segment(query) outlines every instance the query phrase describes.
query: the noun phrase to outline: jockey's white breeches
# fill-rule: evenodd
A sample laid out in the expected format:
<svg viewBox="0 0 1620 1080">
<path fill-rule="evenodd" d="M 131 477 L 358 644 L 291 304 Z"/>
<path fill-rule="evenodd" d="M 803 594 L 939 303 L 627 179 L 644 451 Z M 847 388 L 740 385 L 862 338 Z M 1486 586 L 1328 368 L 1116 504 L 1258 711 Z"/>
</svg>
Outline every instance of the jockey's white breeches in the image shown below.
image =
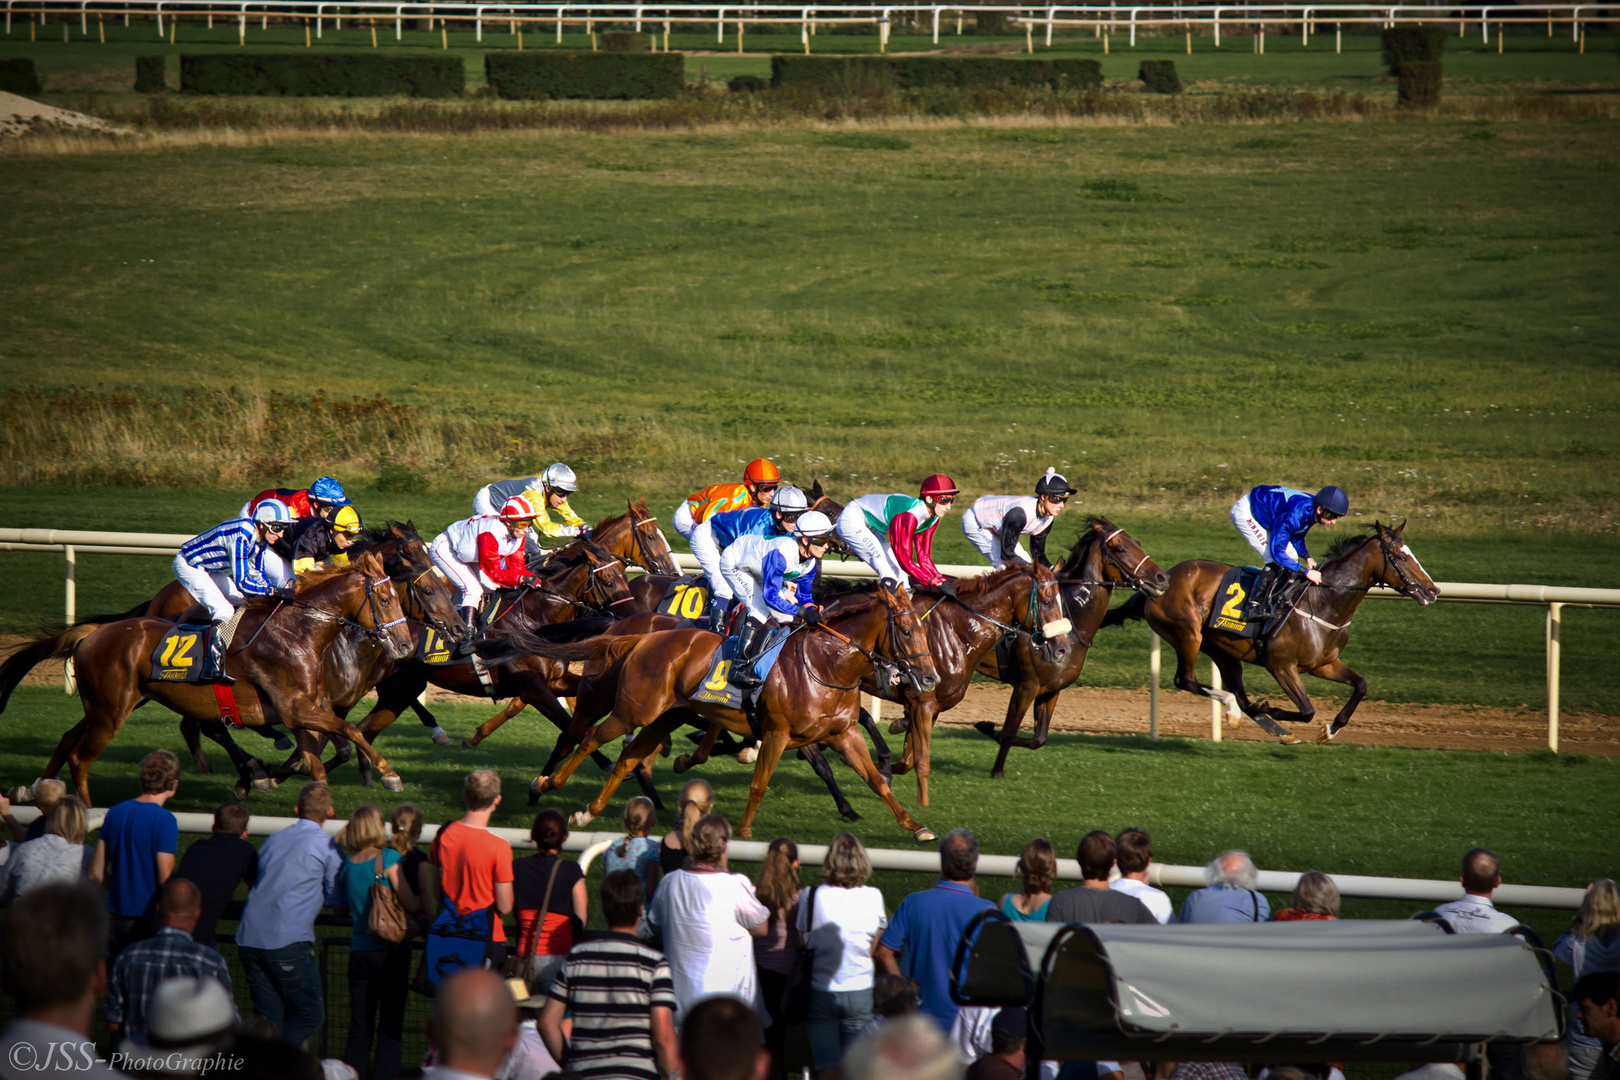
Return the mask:
<svg viewBox="0 0 1620 1080">
<path fill-rule="evenodd" d="M 430 547 L 430 555 L 433 563 L 446 577 L 456 592 L 454 603 L 458 606 L 475 608 L 480 604 L 486 588 L 493 588 L 493 583 L 486 584 L 482 572 L 456 558 L 451 549 L 451 543 L 448 537 L 441 534 Z"/>
<path fill-rule="evenodd" d="M 1005 567 L 1007 561 L 1002 550 L 1000 530 L 987 528 L 980 525 L 971 507 L 964 512 L 962 520 L 962 530 L 969 541 L 997 570 Z M 1021 542 L 1016 545 L 1015 554 L 1020 560 L 1027 563 L 1031 561 Z"/>
<path fill-rule="evenodd" d="M 682 538 L 690 541 L 691 536 L 698 523 L 695 521 L 690 503 L 684 502 L 674 510 L 671 520 L 674 528 Z"/>
<path fill-rule="evenodd" d="M 1248 494 L 1244 494 L 1233 505 L 1230 516 L 1233 524 L 1258 555 L 1261 567 L 1271 560 L 1269 549 L 1269 532 L 1256 521 L 1252 513 Z M 1298 553 L 1292 544 L 1286 546 L 1287 555 L 1297 562 L 1301 562 Z"/>
<path fill-rule="evenodd" d="M 717 599 L 731 600 L 736 594 L 721 570 L 721 554 L 707 521 L 698 525 L 687 538 L 692 553 L 702 568 L 704 574 L 710 585 L 712 594 Z"/>
<path fill-rule="evenodd" d="M 873 531 L 868 524 L 861 508 L 852 502 L 840 515 L 836 525 L 837 534 L 857 557 L 882 578 L 888 578 L 900 583 L 909 582 L 908 576 L 902 569 L 886 539 Z"/>
<path fill-rule="evenodd" d="M 490 487 L 486 486 L 478 491 L 473 501 L 473 516 L 498 516 L 501 507 L 493 502 Z"/>
<path fill-rule="evenodd" d="M 247 601 L 230 574 L 211 574 L 192 565 L 180 555 L 176 555 L 172 564 L 175 577 L 186 589 L 195 600 L 201 603 L 208 609 L 211 620 L 221 622 L 228 620 L 237 608 L 245 605 Z"/>
</svg>

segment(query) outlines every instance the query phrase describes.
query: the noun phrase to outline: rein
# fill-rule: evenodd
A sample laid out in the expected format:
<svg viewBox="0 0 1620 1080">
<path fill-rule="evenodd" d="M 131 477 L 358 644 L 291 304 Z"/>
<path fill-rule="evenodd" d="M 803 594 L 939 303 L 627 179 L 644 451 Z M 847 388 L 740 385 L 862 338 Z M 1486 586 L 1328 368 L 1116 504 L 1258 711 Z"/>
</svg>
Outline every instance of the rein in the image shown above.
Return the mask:
<svg viewBox="0 0 1620 1080">
<path fill-rule="evenodd" d="M 400 618 L 386 623 L 382 621 L 374 590 L 376 586 L 392 580 L 385 575 L 373 581 L 370 577 L 364 578 L 367 605 L 371 611 L 376 628 L 368 627 L 357 621 L 335 614 L 296 598 L 279 602 L 276 609 L 289 604 L 298 606 L 343 625 L 354 627 L 381 641 L 388 630 L 407 621 L 403 613 Z M 259 635 L 257 631 L 248 644 Z M 260 632 L 264 629 L 261 623 Z"/>
<path fill-rule="evenodd" d="M 637 563 L 650 573 L 656 574 L 666 572 L 657 565 L 658 557 L 652 554 L 649 549 L 650 540 L 643 531 L 643 526 L 651 526 L 656 530 L 657 516 L 649 516 L 643 519 L 635 519 L 632 514 L 633 526 L 631 532 L 635 547 L 639 555 Z"/>
<path fill-rule="evenodd" d="M 1386 541 L 1382 536 L 1378 538 L 1384 561 L 1384 569 L 1386 573 L 1392 569 L 1401 583 L 1401 594 L 1410 596 L 1417 590 L 1417 586 L 1401 567 L 1400 562 L 1391 557 L 1392 541 Z M 1353 619 L 1347 621 L 1343 624 L 1334 624 L 1310 612 L 1301 610 L 1296 605 L 1294 613 L 1331 631 L 1347 630 L 1353 623 Z M 1344 592 L 1369 591 L 1382 583 L 1375 581 L 1366 585 L 1334 586 L 1321 585 L 1312 587 Z"/>
</svg>

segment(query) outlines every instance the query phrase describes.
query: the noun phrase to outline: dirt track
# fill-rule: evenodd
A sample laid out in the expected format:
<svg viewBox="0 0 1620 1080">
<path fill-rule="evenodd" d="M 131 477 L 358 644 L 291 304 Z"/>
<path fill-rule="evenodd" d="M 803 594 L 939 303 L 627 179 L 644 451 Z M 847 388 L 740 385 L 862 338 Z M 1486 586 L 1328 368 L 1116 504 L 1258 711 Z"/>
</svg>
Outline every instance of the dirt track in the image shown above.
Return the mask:
<svg viewBox="0 0 1620 1080">
<path fill-rule="evenodd" d="M 1336 741 L 1358 744 L 1424 748 L 1531 752 L 1546 746 L 1546 714 L 1540 710 L 1448 705 L 1416 705 L 1368 701 L 1361 704 L 1352 722 Z M 1060 696 L 1053 724 L 1054 731 L 1089 733 L 1147 733 L 1149 700 L 1146 690 L 1072 688 Z M 1560 719 L 1560 751 L 1620 757 L 1620 716 L 1565 712 Z M 1161 731 L 1166 735 L 1208 737 L 1211 729 L 1209 701 L 1167 688 L 1160 693 Z M 940 718 L 946 726 L 967 726 L 981 720 L 1004 721 L 1009 691 L 999 687 L 976 685 L 958 707 Z M 61 686 L 62 662 L 50 661 L 37 667 L 25 680 L 25 684 Z M 1225 728 L 1225 738 L 1270 740 L 1255 724 L 1244 720 L 1237 728 Z M 476 705 L 480 701 L 429 689 L 430 700 L 454 700 Z M 1302 740 L 1314 741 L 1320 722 L 1296 729 Z M 22 638 L 2 638 L 0 655 L 21 642 Z M 898 714 L 892 706 L 885 708 L 886 718 Z"/>
</svg>

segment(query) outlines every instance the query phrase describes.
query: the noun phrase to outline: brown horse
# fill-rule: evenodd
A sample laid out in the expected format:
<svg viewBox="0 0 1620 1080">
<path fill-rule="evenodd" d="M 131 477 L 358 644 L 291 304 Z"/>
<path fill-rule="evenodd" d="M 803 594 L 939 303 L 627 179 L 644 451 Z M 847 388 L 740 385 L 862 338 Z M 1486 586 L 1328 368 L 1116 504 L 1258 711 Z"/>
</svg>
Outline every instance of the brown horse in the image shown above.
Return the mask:
<svg viewBox="0 0 1620 1080">
<path fill-rule="evenodd" d="M 354 742 L 378 770 L 389 790 L 403 790 L 402 780 L 372 748 L 359 729 L 332 713 L 324 680 L 324 655 L 345 625 L 358 624 L 382 640 L 384 648 L 398 659 L 410 654 L 410 642 L 400 631 L 405 618 L 380 556 L 369 552 L 349 567 L 316 571 L 300 576 L 297 600 L 250 603 L 237 630 L 239 641 L 226 656 L 225 671 L 236 679 L 234 693 L 242 722 L 253 727 L 278 722 L 291 729 L 340 735 Z M 84 718 L 63 737 L 41 776 L 52 777 L 67 764 L 77 793 L 89 804 L 88 772 L 136 706 L 151 699 L 182 715 L 202 720 L 219 720 L 221 712 L 211 685 L 151 681 L 151 655 L 173 623 L 145 616 L 99 626 L 77 626 L 48 641 L 53 655 L 72 655 L 77 663 Z M 34 649 L 24 649 L 0 665 L 0 709 L 29 666 Z M 319 760 L 313 751 L 305 748 L 306 762 L 314 779 L 325 779 Z"/>
<path fill-rule="evenodd" d="M 1137 594 L 1102 620 L 1104 626 L 1121 625 L 1125 620 L 1145 618 L 1152 630 L 1174 647 L 1178 658 L 1176 687 L 1222 701 L 1233 726 L 1244 714 L 1286 744 L 1299 741 L 1277 722 L 1307 723 L 1316 712 L 1300 681 L 1301 672 L 1352 686 L 1352 695 L 1331 723 L 1319 731 L 1318 742 L 1328 742 L 1344 728 L 1367 691 L 1366 681 L 1339 660 L 1354 615 L 1370 588 L 1386 584 L 1426 607 L 1441 594 L 1403 539 L 1404 522 L 1392 528 L 1376 521 L 1365 534 L 1343 537 L 1331 547 L 1320 570 L 1324 584 L 1308 586 L 1282 624 L 1266 643 L 1204 628 L 1228 564 L 1193 559 L 1171 567 L 1169 588 L 1156 599 Z M 1244 663 L 1265 667 L 1297 707 L 1295 712 L 1248 700 L 1242 680 Z M 1227 689 L 1217 689 L 1199 683 L 1195 665 L 1200 651 L 1211 656 Z"/>
<path fill-rule="evenodd" d="M 590 533 L 591 541 L 621 559 L 628 565 L 638 566 L 649 574 L 678 575 L 679 571 L 667 539 L 642 497 L 633 502 L 626 501 L 627 513 L 602 520 Z"/>
<path fill-rule="evenodd" d="M 919 588 L 913 598 L 922 618 L 939 683 L 930 693 L 916 693 L 898 681 L 880 677 L 875 667 L 862 677 L 861 689 L 869 694 L 904 706 L 905 717 L 890 730 L 906 732 L 902 758 L 894 767 L 895 774 L 916 770 L 919 804 L 927 807 L 931 733 L 936 715 L 960 704 L 980 663 L 1004 634 L 1012 633 L 1031 640 L 1057 660 L 1069 651 L 1057 582 L 1051 570 L 1038 566 L 1012 566 L 985 575 L 954 582 L 955 597 L 932 588 Z M 829 614 L 862 595 L 856 592 L 828 603 Z"/>
<path fill-rule="evenodd" d="M 991 777 L 1001 779 L 1010 747 L 1037 749 L 1045 744 L 1058 695 L 1079 679 L 1095 634 L 1109 608 L 1113 587 L 1121 584 L 1156 597 L 1164 592 L 1169 580 L 1133 537 L 1101 516 L 1090 516 L 1069 554 L 1056 572 L 1065 615 L 1072 623 L 1066 655 L 1052 662 L 1029 637 L 1016 638 L 1007 653 L 1005 672 L 994 651 L 985 656 L 977 671 L 1012 686 L 1005 722 L 999 727 L 989 720 L 976 723 L 975 728 L 1001 744 Z M 1036 727 L 1031 737 L 1017 736 L 1023 719 L 1033 703 Z"/>
<path fill-rule="evenodd" d="M 739 836 L 752 836 L 752 820 L 784 750 L 822 742 L 835 747 L 883 801 L 901 826 L 923 841 L 935 835 L 915 821 L 900 805 L 872 761 L 857 727 L 860 681 L 878 655 L 900 664 L 923 686 L 937 682 L 920 621 L 902 585 L 891 591 L 880 586 L 874 597 L 848 602 L 820 628 L 801 628 L 791 635 L 762 689 L 756 714 L 761 743 L 747 808 L 738 825 Z M 604 811 L 618 784 L 681 724 L 686 709 L 710 720 L 707 745 L 722 726 L 741 735 L 752 732 L 744 712 L 693 700 L 709 673 L 721 636 L 701 630 L 679 629 L 634 636 L 603 636 L 568 646 L 539 646 L 538 652 L 560 659 L 585 661 L 588 670 L 581 682 L 578 712 L 583 717 L 606 715 L 554 775 L 537 777 L 530 789 L 536 795 L 561 788 L 590 750 L 636 730 L 596 799 L 573 819 L 581 827 Z M 683 756 L 676 764 L 677 772 L 705 760 L 707 744 L 694 757 Z"/>
</svg>

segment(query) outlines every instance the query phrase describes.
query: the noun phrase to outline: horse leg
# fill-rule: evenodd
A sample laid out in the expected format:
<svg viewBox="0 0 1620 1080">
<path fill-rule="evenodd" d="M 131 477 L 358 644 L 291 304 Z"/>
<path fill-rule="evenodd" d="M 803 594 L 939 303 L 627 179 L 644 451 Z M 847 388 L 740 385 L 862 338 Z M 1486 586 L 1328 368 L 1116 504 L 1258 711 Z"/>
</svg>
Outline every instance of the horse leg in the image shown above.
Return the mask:
<svg viewBox="0 0 1620 1080">
<path fill-rule="evenodd" d="M 818 744 L 811 743 L 799 748 L 798 755 L 809 763 L 815 773 L 827 787 L 841 816 L 852 822 L 861 820 L 861 815 L 851 806 L 842 792 Z"/>
<path fill-rule="evenodd" d="M 633 729 L 633 724 L 621 718 L 616 711 L 587 732 L 562 766 L 553 774 L 537 776 L 530 784 L 531 800 L 537 800 L 538 796 L 563 787 L 582 762 L 600 746 L 619 738 Z"/>
<path fill-rule="evenodd" d="M 468 748 L 475 748 L 486 738 L 527 707 L 521 698 L 514 697 L 497 713 L 478 727 L 473 736 L 463 741 L 463 745 Z"/>
<path fill-rule="evenodd" d="M 575 729 L 574 712 L 565 709 L 542 675 L 537 672 L 527 672 L 518 682 L 517 697 L 533 707 L 549 720 L 562 732 L 566 733 Z M 604 771 L 610 771 L 614 763 L 598 751 L 590 755 L 594 764 Z M 552 763 L 559 751 L 554 747 Z M 563 742 L 559 739 L 559 748 Z"/>
<path fill-rule="evenodd" d="M 931 771 L 931 759 L 930 754 L 931 734 L 937 711 L 937 702 L 930 694 L 927 699 L 918 702 L 915 716 L 908 711 L 911 722 L 906 738 L 906 755 L 911 758 L 916 775 L 919 806 L 929 806 L 928 782 Z"/>
<path fill-rule="evenodd" d="M 779 728 L 767 730 L 762 736 L 753 775 L 750 782 L 748 806 L 738 824 L 737 835 L 743 838 L 752 837 L 752 822 L 758 807 L 766 792 L 769 781 L 789 740 L 788 732 Z"/>
<path fill-rule="evenodd" d="M 859 715 L 859 723 L 872 740 L 876 750 L 875 765 L 887 781 L 892 776 L 892 754 L 888 745 L 880 733 L 871 715 L 866 709 L 862 708 Z"/>
<path fill-rule="evenodd" d="M 1244 716 L 1236 697 L 1228 690 L 1215 688 L 1201 683 L 1198 678 L 1196 666 L 1200 653 L 1201 639 L 1198 635 L 1193 635 L 1174 642 L 1177 655 L 1177 671 L 1173 683 L 1178 689 L 1217 700 L 1224 706 L 1228 721 L 1234 721 Z"/>
<path fill-rule="evenodd" d="M 212 768 L 201 746 L 200 721 L 190 716 L 182 718 L 179 725 L 184 742 L 196 765 L 199 773 L 207 775 L 212 773 Z"/>
<path fill-rule="evenodd" d="M 1012 688 L 1006 716 L 1001 731 L 997 734 L 998 752 L 990 776 L 995 779 L 1003 779 L 1006 759 L 1015 741 L 1024 716 L 1028 711 L 1035 698 L 1035 687 L 1026 679 L 1022 679 Z"/>
<path fill-rule="evenodd" d="M 1270 709 L 1264 715 L 1253 717 L 1259 725 L 1286 745 L 1298 742 L 1297 737 L 1281 728 L 1279 722 L 1298 723 L 1309 723 L 1314 719 L 1315 710 L 1301 683 L 1297 668 L 1291 664 L 1268 669 L 1292 702 L 1298 707 L 1297 711 Z"/>
<path fill-rule="evenodd" d="M 409 707 L 417 716 L 422 725 L 429 729 L 430 736 L 435 745 L 448 746 L 452 745 L 452 740 L 425 705 L 419 699 L 413 701 Z"/>
<path fill-rule="evenodd" d="M 1319 732 L 1318 743 L 1328 743 L 1348 724 L 1350 717 L 1365 697 L 1368 689 L 1366 681 L 1358 674 L 1337 659 L 1309 670 L 1311 674 L 1321 678 L 1350 685 L 1352 689 L 1352 695 L 1330 724 Z"/>
<path fill-rule="evenodd" d="M 586 809 L 571 816 L 571 825 L 582 828 L 603 812 L 612 796 L 624 779 L 643 762 L 655 754 L 662 741 L 683 720 L 665 714 L 651 724 L 644 727 L 627 743 L 598 795 Z"/>
<path fill-rule="evenodd" d="M 879 772 L 870 757 L 864 740 L 856 729 L 852 727 L 828 741 L 861 776 L 889 809 L 901 827 L 912 833 L 913 837 L 922 843 L 936 839 L 935 833 L 919 823 L 906 812 L 895 797 L 890 786 Z"/>
<path fill-rule="evenodd" d="M 655 809 L 663 809 L 664 805 L 655 788 L 652 781 L 653 768 L 658 749 L 663 745 L 662 741 L 653 751 L 643 758 L 634 771 L 638 785 L 643 795 L 649 799 L 654 805 Z"/>
<path fill-rule="evenodd" d="M 709 719 L 703 732 L 696 751 L 690 754 L 682 754 L 674 760 L 673 769 L 677 774 L 683 773 L 694 766 L 706 763 L 710 757 L 720 732 L 724 729 L 722 724 Z"/>
</svg>

